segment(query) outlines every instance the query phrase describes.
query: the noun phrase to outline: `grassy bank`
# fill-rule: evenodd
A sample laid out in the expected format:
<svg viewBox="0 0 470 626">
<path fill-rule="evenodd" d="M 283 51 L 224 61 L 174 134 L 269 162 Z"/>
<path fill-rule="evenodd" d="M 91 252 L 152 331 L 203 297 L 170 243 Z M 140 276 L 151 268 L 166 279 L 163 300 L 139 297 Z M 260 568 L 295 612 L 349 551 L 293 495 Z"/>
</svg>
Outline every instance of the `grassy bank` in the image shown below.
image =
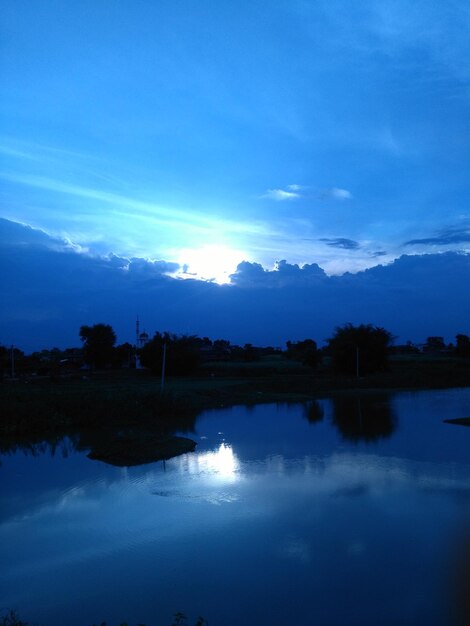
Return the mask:
<svg viewBox="0 0 470 626">
<path fill-rule="evenodd" d="M 272 358 L 252 363 L 214 363 L 205 365 L 198 377 L 168 379 L 162 392 L 160 380 L 145 371 L 123 370 L 112 372 L 98 372 L 85 379 L 52 381 L 48 379 L 4 382 L 0 386 L 0 401 L 2 408 L 0 436 L 4 439 L 26 436 L 39 439 L 46 433 L 50 436 L 85 430 L 133 427 L 145 424 L 155 432 L 167 433 L 172 430 L 190 430 L 196 416 L 202 410 L 239 404 L 250 405 L 269 402 L 293 402 L 351 390 L 379 389 L 384 390 L 445 388 L 470 385 L 470 362 L 454 359 L 395 358 L 391 363 L 389 371 L 361 378 L 350 378 L 332 375 L 327 362 L 316 372 L 297 363 L 277 358 Z"/>
</svg>

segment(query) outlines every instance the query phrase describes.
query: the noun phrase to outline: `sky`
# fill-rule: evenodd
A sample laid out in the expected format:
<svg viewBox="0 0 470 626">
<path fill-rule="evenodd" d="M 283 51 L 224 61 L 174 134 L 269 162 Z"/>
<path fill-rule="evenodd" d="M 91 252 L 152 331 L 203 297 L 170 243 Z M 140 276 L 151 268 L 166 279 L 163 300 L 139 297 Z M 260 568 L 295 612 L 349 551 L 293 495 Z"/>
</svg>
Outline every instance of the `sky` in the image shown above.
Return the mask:
<svg viewBox="0 0 470 626">
<path fill-rule="evenodd" d="M 277 304 L 284 299 L 280 269 L 298 268 L 306 291 L 312 290 L 308 268 L 316 267 L 332 285 L 388 267 L 392 275 L 403 257 L 428 266 L 458 258 L 452 269 L 465 291 L 470 249 L 469 168 L 470 156 L 470 6 L 463 0 L 360 0 L 271 0 L 92 1 L 4 0 L 0 30 L 0 181 L 2 226 L 8 234 L 5 262 L 0 269 L 4 317 L 19 323 L 9 284 L 22 289 L 21 310 L 37 310 L 37 291 L 32 279 L 39 267 L 23 271 L 12 260 L 14 243 L 27 260 L 40 244 L 56 255 L 78 255 L 77 264 L 130 268 L 150 268 L 174 290 L 208 289 L 212 293 L 240 293 L 242 277 L 257 272 L 270 283 Z M 402 336 L 409 327 L 406 310 L 395 300 L 391 307 L 402 312 L 402 325 L 395 331 Z M 12 342 L 18 331 L 5 325 L 0 342 Z M 53 272 L 40 278 L 50 293 L 54 288 Z M 134 310 L 149 292 L 135 294 Z M 449 322 L 440 334 L 453 333 L 456 325 Z M 44 273 L 50 269 L 51 258 L 44 254 Z M 102 316 L 116 314 L 111 301 Z M 89 307 L 87 323 L 99 314 Z M 338 313 L 330 308 L 330 328 Z M 61 294 L 54 292 L 50 302 L 60 302 Z M 280 326 L 271 339 L 281 340 Z M 308 319 L 307 305 L 298 313 Z"/>
</svg>

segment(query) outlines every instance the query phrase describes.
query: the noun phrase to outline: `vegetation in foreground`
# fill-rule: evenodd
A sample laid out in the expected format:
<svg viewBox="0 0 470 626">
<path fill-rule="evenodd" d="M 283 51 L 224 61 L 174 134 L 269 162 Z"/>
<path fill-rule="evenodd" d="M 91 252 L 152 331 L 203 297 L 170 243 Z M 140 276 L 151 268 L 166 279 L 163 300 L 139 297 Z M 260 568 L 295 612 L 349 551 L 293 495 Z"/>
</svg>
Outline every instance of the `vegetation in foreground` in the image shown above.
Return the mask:
<svg viewBox="0 0 470 626">
<path fill-rule="evenodd" d="M 16 611 L 10 610 L 0 619 L 0 626 L 34 626 L 20 619 Z M 178 612 L 174 616 L 171 626 L 189 626 L 188 618 L 184 613 Z M 209 626 L 208 622 L 202 617 L 198 617 L 193 626 Z M 107 626 L 106 622 L 102 622 L 98 625 L 93 623 L 93 626 Z M 126 622 L 122 622 L 119 626 L 132 626 Z M 140 623 L 135 626 L 146 626 L 144 623 Z"/>
</svg>

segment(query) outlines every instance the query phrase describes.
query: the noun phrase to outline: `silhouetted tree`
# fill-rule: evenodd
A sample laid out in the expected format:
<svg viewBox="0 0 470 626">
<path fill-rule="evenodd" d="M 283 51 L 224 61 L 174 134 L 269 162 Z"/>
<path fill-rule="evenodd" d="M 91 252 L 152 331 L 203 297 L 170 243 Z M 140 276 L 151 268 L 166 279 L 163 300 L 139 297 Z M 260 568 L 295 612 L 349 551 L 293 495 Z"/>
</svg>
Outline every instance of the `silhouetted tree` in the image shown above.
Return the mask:
<svg viewBox="0 0 470 626">
<path fill-rule="evenodd" d="M 17 376 L 25 373 L 25 366 L 26 360 L 25 353 L 21 350 L 15 347 L 10 347 L 0 346 L 0 366 L 1 376 L 5 375 L 9 376 L 13 375 Z"/>
<path fill-rule="evenodd" d="M 244 345 L 243 352 L 243 359 L 247 362 L 252 362 L 257 361 L 260 359 L 260 355 L 258 350 L 250 343 L 248 343 Z"/>
<path fill-rule="evenodd" d="M 470 339 L 467 335 L 461 334 L 456 335 L 456 343 L 455 352 L 457 356 L 462 357 L 466 357 L 466 358 L 470 357 Z"/>
<path fill-rule="evenodd" d="M 113 367 L 120 368 L 125 367 L 129 368 L 135 366 L 135 349 L 130 343 L 126 342 L 126 343 L 115 346 L 113 352 Z"/>
<path fill-rule="evenodd" d="M 427 338 L 426 343 L 424 347 L 426 351 L 439 351 L 445 349 L 445 343 L 443 337 L 437 336 L 431 336 Z"/>
<path fill-rule="evenodd" d="M 201 358 L 203 362 L 218 361 L 229 361 L 232 357 L 232 352 L 230 342 L 226 340 L 220 339 L 212 341 L 208 338 L 204 337 L 200 346 Z"/>
<path fill-rule="evenodd" d="M 321 360 L 321 354 L 318 349 L 315 341 L 311 339 L 307 339 L 297 342 L 286 341 L 287 350 L 286 355 L 289 359 L 297 360 L 310 367 L 316 368 Z"/>
<path fill-rule="evenodd" d="M 4 378 L 2 377 L 7 373 L 8 367 L 8 349 L 4 346 L 0 346 L 0 380 Z"/>
<path fill-rule="evenodd" d="M 198 368 L 201 360 L 200 351 L 200 339 L 194 336 L 178 336 L 167 332 L 163 333 L 156 332 L 154 336 L 140 351 L 140 360 L 142 365 L 149 368 L 154 374 L 160 374 L 162 369 L 164 345 L 166 344 L 166 365 L 165 370 L 167 375 L 183 376 L 193 374 Z"/>
<path fill-rule="evenodd" d="M 231 346 L 230 341 L 222 339 L 217 339 L 212 342 L 214 348 L 223 349 L 229 350 Z"/>
<path fill-rule="evenodd" d="M 383 328 L 374 326 L 369 324 L 356 326 L 347 324 L 341 327 L 336 328 L 335 333 L 328 341 L 328 348 L 332 358 L 333 366 L 336 372 L 349 375 L 363 375 L 387 369 L 389 348 L 393 338 L 391 334 Z"/>
<path fill-rule="evenodd" d="M 81 339 L 84 345 L 84 352 L 85 362 L 89 364 L 92 368 L 101 368 L 105 367 L 111 363 L 113 359 L 113 348 L 116 341 L 116 335 L 111 326 L 100 323 L 92 326 L 81 326 L 79 333 Z"/>
</svg>

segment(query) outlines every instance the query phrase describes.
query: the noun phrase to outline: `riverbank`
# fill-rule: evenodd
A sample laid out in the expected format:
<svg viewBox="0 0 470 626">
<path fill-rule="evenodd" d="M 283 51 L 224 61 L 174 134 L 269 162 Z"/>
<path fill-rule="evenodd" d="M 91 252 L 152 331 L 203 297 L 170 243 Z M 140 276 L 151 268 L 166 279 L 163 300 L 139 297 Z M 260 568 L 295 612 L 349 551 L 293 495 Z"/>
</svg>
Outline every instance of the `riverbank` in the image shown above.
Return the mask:
<svg viewBox="0 0 470 626">
<path fill-rule="evenodd" d="M 246 405 L 274 402 L 299 402 L 333 394 L 367 390 L 384 391 L 462 387 L 470 386 L 470 364 L 467 360 L 399 358 L 392 360 L 388 371 L 364 377 L 345 377 L 333 375 L 326 364 L 316 372 L 295 362 L 272 358 L 252 363 L 216 363 L 206 364 L 198 377 L 166 379 L 163 390 L 160 378 L 152 376 L 145 370 L 125 370 L 97 372 L 92 375 L 75 379 L 32 379 L 25 381 L 5 381 L 0 386 L 0 400 L 3 415 L 0 427 L 1 440 L 27 437 L 38 440 L 45 435 L 61 435 L 77 429 L 84 430 L 123 428 L 132 429 L 144 424 L 157 434 L 166 435 L 172 431 L 191 431 L 191 425 L 199 411 L 241 404 Z"/>
</svg>

